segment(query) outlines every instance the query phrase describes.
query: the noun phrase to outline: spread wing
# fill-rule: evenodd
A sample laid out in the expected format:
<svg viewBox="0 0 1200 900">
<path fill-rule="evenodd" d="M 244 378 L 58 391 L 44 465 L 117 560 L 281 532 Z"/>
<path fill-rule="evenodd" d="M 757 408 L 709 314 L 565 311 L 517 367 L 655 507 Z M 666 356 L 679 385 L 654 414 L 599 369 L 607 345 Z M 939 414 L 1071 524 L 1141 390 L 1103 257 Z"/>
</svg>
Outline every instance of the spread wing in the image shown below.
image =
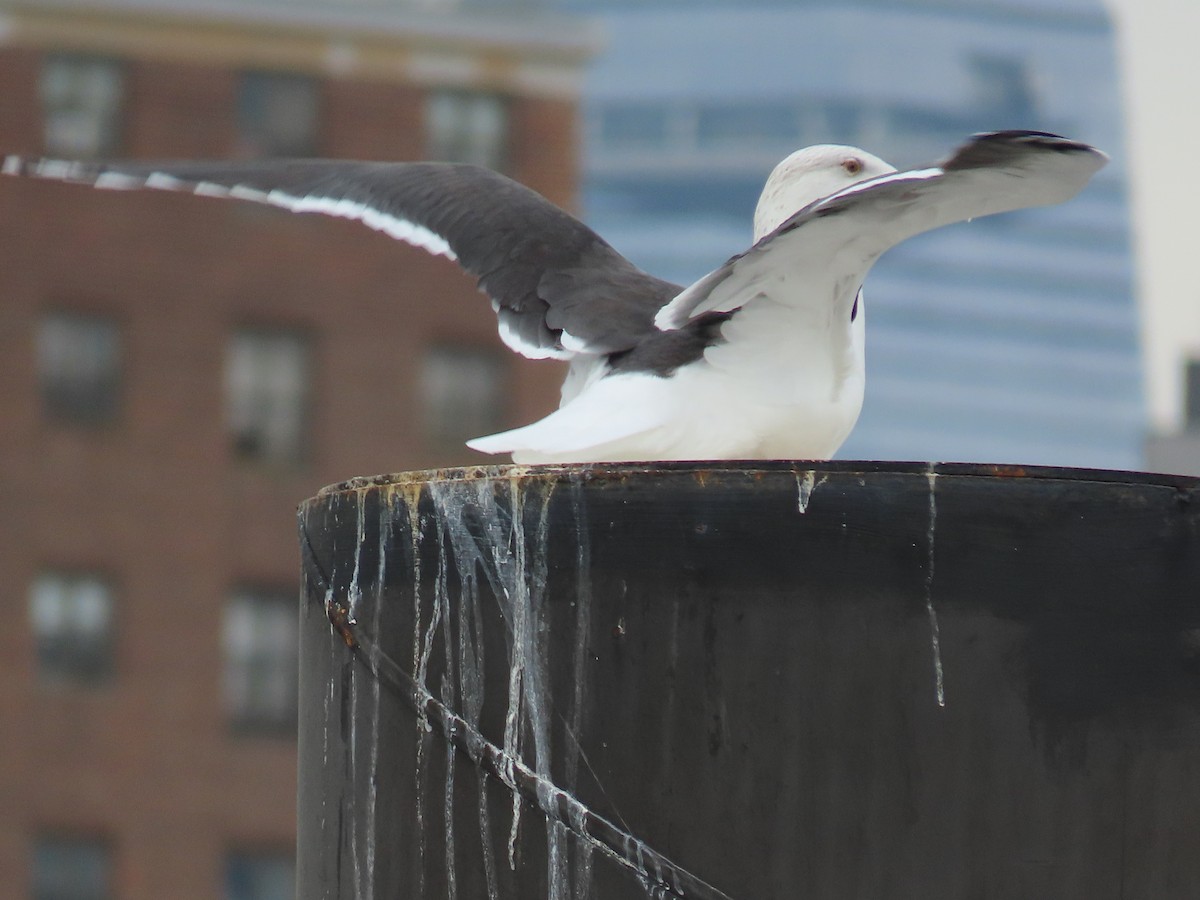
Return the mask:
<svg viewBox="0 0 1200 900">
<path fill-rule="evenodd" d="M 853 292 L 881 253 L 911 236 L 953 223 L 1027 207 L 1060 203 L 1076 195 L 1108 158 L 1091 146 L 1042 132 L 1010 131 L 976 135 L 940 164 L 926 168 L 894 173 L 851 185 L 800 210 L 750 248 L 684 290 L 657 313 L 655 324 L 665 332 L 679 329 L 706 313 L 732 312 L 761 294 L 772 295 L 781 279 L 802 285 L 828 286 Z M 822 291 L 800 291 L 800 295 L 817 293 L 812 302 L 821 302 Z"/>
<path fill-rule="evenodd" d="M 450 163 L 382 163 L 333 160 L 269 160 L 238 162 L 75 162 L 7 157 L 2 172 L 123 189 L 156 188 L 266 203 L 296 212 L 312 212 L 353 219 L 397 239 L 450 258 L 475 277 L 498 313 L 501 338 L 513 349 L 532 358 L 569 358 L 579 353 L 604 354 L 630 349 L 645 335 L 654 333 L 653 316 L 681 287 L 641 272 L 591 229 L 532 190 L 496 172 L 476 166 Z"/>
</svg>

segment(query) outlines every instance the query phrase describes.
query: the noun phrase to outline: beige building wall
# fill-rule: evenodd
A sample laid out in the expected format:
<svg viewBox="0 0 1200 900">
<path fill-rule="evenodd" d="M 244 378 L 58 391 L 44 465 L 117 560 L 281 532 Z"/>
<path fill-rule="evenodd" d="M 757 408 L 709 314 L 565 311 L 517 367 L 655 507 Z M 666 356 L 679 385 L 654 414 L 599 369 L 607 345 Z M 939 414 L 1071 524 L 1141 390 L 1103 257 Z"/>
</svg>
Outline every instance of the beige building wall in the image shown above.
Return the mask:
<svg viewBox="0 0 1200 900">
<path fill-rule="evenodd" d="M 1184 397 L 1184 369 L 1186 358 L 1200 358 L 1200 277 L 1197 272 L 1200 255 L 1200 178 L 1195 160 L 1200 149 L 1200 3 L 1195 0 L 1107 0 L 1117 26 L 1124 90 L 1132 191 L 1133 227 L 1138 270 L 1137 285 L 1142 320 L 1150 426 L 1154 434 L 1172 434 L 1183 427 Z"/>
</svg>

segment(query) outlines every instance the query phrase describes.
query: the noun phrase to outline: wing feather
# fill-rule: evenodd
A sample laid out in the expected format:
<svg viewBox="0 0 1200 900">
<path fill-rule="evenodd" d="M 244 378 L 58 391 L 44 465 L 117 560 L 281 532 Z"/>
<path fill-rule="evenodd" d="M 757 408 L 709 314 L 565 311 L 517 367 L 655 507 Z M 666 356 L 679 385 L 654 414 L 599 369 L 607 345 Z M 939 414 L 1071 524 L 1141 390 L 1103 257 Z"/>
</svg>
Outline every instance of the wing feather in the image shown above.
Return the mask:
<svg viewBox="0 0 1200 900">
<path fill-rule="evenodd" d="M 655 324 L 664 331 L 676 330 L 708 313 L 729 313 L 755 297 L 755 285 L 785 269 L 791 278 L 846 285 L 862 279 L 876 259 L 889 248 L 914 235 L 960 221 L 1035 206 L 1056 204 L 1075 196 L 1108 159 L 1094 147 L 1043 132 L 1011 131 L 977 135 L 938 166 L 889 174 L 855 184 L 805 207 L 751 247 L 682 291 L 656 314 Z"/>
<path fill-rule="evenodd" d="M 0 168 L 4 174 L 33 176 L 116 189 L 156 188 L 264 203 L 296 212 L 316 213 L 357 220 L 396 239 L 457 261 L 492 299 L 505 343 L 528 356 L 569 358 L 579 353 L 602 354 L 628 350 L 653 329 L 654 312 L 680 291 L 680 286 L 652 277 L 629 262 L 587 226 L 530 189 L 498 173 L 478 166 L 449 163 L 383 163 L 336 160 L 264 160 L 241 162 L 82 162 L 25 159 L 9 156 Z"/>
</svg>

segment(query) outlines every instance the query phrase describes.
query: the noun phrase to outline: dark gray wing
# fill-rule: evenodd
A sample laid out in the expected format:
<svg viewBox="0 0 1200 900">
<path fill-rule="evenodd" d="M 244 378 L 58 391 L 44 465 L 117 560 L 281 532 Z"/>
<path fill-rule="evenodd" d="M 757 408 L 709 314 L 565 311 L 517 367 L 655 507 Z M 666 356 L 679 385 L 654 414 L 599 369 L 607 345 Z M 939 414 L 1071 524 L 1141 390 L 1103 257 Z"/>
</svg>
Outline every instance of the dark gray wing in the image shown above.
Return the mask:
<svg viewBox="0 0 1200 900">
<path fill-rule="evenodd" d="M 355 219 L 390 236 L 457 261 L 492 299 L 504 342 L 525 356 L 567 358 L 579 353 L 610 353 L 630 349 L 643 336 L 654 331 L 653 316 L 682 287 L 647 275 L 623 257 L 591 229 L 532 190 L 500 174 L 481 167 L 448 163 L 383 163 L 330 160 L 271 160 L 236 162 L 74 162 L 7 157 L 2 172 L 124 189 L 157 188 L 267 203 L 297 212 L 313 212 Z"/>
<path fill-rule="evenodd" d="M 1043 132 L 1008 131 L 976 135 L 939 165 L 885 175 L 851 185 L 800 210 L 750 248 L 684 290 L 656 314 L 656 325 L 665 332 L 680 328 L 708 313 L 730 313 L 758 296 L 796 295 L 796 285 L 809 286 L 808 297 L 796 297 L 796 302 L 826 303 L 833 291 L 855 290 L 880 254 L 911 236 L 956 222 L 1028 207 L 1060 203 L 1076 195 L 1108 160 L 1104 154 L 1088 145 Z"/>
</svg>

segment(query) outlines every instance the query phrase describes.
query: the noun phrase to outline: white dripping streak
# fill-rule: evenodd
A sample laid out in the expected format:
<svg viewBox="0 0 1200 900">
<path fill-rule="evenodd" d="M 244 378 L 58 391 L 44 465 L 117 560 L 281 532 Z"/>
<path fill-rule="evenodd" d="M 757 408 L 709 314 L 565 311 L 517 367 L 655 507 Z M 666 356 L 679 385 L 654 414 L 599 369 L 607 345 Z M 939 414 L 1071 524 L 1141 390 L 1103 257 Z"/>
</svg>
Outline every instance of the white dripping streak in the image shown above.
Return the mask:
<svg viewBox="0 0 1200 900">
<path fill-rule="evenodd" d="M 489 900 L 500 900 L 499 896 L 498 881 L 491 841 L 491 832 L 490 821 L 487 806 L 487 774 L 480 767 L 477 771 L 477 784 L 480 830 L 485 877 Z"/>
<path fill-rule="evenodd" d="M 446 768 L 444 812 L 445 826 L 445 864 L 447 883 L 447 900 L 457 900 L 455 832 L 454 827 L 454 811 L 453 806 L 457 750 L 452 742 L 446 742 Z"/>
<path fill-rule="evenodd" d="M 421 642 L 421 579 L 422 575 L 420 550 L 421 536 L 418 495 L 406 502 L 409 522 L 413 601 L 413 653 L 412 672 L 415 678 L 419 670 Z M 418 707 L 418 725 L 421 732 L 428 730 L 428 724 L 422 707 Z M 439 533 L 439 547 L 441 542 Z"/>
<path fill-rule="evenodd" d="M 438 570 L 435 578 L 434 595 L 429 625 L 423 636 L 421 627 L 420 576 L 420 531 L 419 500 L 410 506 L 409 511 L 413 547 L 414 575 L 413 676 L 419 692 L 430 695 L 427 684 L 427 668 L 432 649 L 433 636 L 436 632 L 445 598 L 447 570 L 445 541 L 440 518 L 434 523 L 438 547 Z M 431 728 L 422 703 L 418 703 L 418 713 L 416 719 L 416 742 L 414 762 L 415 812 L 418 840 L 416 863 L 419 896 L 424 896 L 425 823 L 424 818 L 424 761 L 425 739 Z"/>
<path fill-rule="evenodd" d="M 369 827 L 366 838 L 367 897 L 374 897 L 374 882 L 376 847 L 377 794 L 379 778 L 379 731 L 381 715 L 381 684 L 379 678 L 371 678 L 370 683 L 372 704 L 369 769 L 367 794 Z M 393 495 L 382 494 L 378 523 L 378 564 L 371 631 L 373 635 L 379 636 L 385 593 L 388 551 L 393 531 Z M 379 647 L 374 643 L 371 648 L 373 670 L 379 666 Z"/>
<path fill-rule="evenodd" d="M 336 678 L 331 673 L 323 701 L 322 742 L 322 771 L 329 771 L 329 752 L 330 746 L 329 723 L 331 719 L 330 713 L 335 691 Z M 327 671 L 333 673 L 339 671 L 336 663 L 338 650 L 334 641 L 327 642 L 330 658 L 327 662 Z M 327 792 L 322 790 L 320 832 L 324 835 L 327 822 Z M 332 578 L 327 585 L 323 607 L 327 610 L 332 607 L 334 596 Z"/>
<path fill-rule="evenodd" d="M 551 484 L 547 484 L 544 492 L 533 549 L 534 557 L 523 581 L 527 589 L 526 600 L 529 609 L 523 641 L 526 660 L 523 684 L 528 721 L 534 742 L 536 772 L 543 783 L 550 784 L 552 751 L 550 737 L 550 718 L 546 708 L 549 699 L 546 637 L 548 633 L 548 615 L 545 607 L 548 572 L 547 550 L 550 500 L 553 492 Z M 568 863 L 565 843 L 566 831 L 561 822 L 547 820 L 547 878 L 549 890 L 548 900 L 566 900 L 565 891 L 569 888 Z M 520 504 L 521 487 L 519 479 L 513 477 L 510 481 L 511 506 L 515 508 Z M 514 532 L 517 526 L 514 516 Z"/>
<path fill-rule="evenodd" d="M 506 714 L 503 747 L 506 759 L 520 759 L 521 715 L 521 704 L 524 697 L 523 683 L 526 663 L 524 636 L 528 617 L 527 587 L 524 582 L 525 564 L 525 540 L 523 522 L 523 506 L 515 491 L 511 511 L 511 533 L 513 569 L 505 579 L 501 570 L 501 588 L 504 593 L 512 631 L 508 694 L 508 709 Z M 515 871 L 515 849 L 519 831 L 521 799 L 514 789 L 511 823 L 508 845 L 509 869 Z"/>
<path fill-rule="evenodd" d="M 577 837 L 574 876 L 573 900 L 589 900 L 591 894 L 594 842 L 577 836 L 587 834 L 580 805 L 577 803 L 568 807 L 568 815 L 571 827 Z"/>
<path fill-rule="evenodd" d="M 574 681 L 570 715 L 569 739 L 573 745 L 565 760 L 564 783 L 568 791 L 576 791 L 579 759 L 582 752 L 581 744 L 587 647 L 591 621 L 590 539 L 584 502 L 584 486 L 579 476 L 571 477 L 572 505 L 575 521 L 576 553 L 575 634 L 572 662 L 572 672 Z M 593 847 L 585 841 L 575 844 L 576 854 L 573 876 L 573 895 L 576 900 L 590 896 L 591 888 Z"/>
<path fill-rule="evenodd" d="M 525 657 L 521 652 L 516 619 L 526 611 L 527 604 L 518 602 L 525 576 L 524 561 L 525 551 L 519 499 L 509 518 L 514 524 L 505 532 L 491 482 L 481 479 L 472 483 L 429 484 L 429 490 L 437 511 L 439 530 L 439 560 L 443 570 L 447 564 L 447 548 L 440 538 L 443 532 L 448 536 L 460 583 L 474 585 L 477 565 L 488 579 L 510 635 L 509 690 L 502 749 L 504 762 L 498 775 L 513 794 L 513 811 L 508 843 L 509 866 L 515 871 L 515 848 L 520 825 L 521 802 L 512 768 L 521 761 L 520 748 L 524 722 L 522 711 L 524 667 Z M 481 797 L 481 837 L 486 848 L 491 848 L 485 801 Z M 474 534 L 464 518 L 469 508 L 475 515 L 472 526 L 484 528 L 481 535 Z M 489 896 L 496 890 L 494 872 L 488 874 Z M 470 595 L 460 598 L 460 602 L 473 602 Z M 482 633 L 476 635 L 482 652 Z M 485 866 L 490 851 L 485 849 Z"/>
<path fill-rule="evenodd" d="M 441 709 L 448 730 L 442 734 L 461 734 L 457 729 L 461 727 L 469 744 L 486 750 L 488 758 L 497 759 L 496 766 L 520 773 L 523 782 L 535 782 L 533 803 L 547 818 L 562 822 L 564 818 L 577 832 L 575 836 L 636 875 L 652 896 L 665 898 L 667 891 L 680 898 L 687 897 L 681 886 L 680 875 L 686 873 L 672 863 L 670 886 L 665 883 L 664 858 L 641 841 L 626 832 L 618 832 L 624 841 L 621 849 L 592 833 L 589 824 L 596 814 L 579 800 L 538 775 L 521 759 L 503 759 L 503 751 L 473 730 L 449 711 Z M 418 704 L 439 704 L 433 696 L 418 689 L 415 693 Z M 645 858 L 648 852 L 652 858 L 655 872 L 662 883 L 656 885 Z"/>
<path fill-rule="evenodd" d="M 356 549 L 353 572 L 348 589 L 348 611 L 351 622 L 355 621 L 362 598 L 362 594 L 359 582 L 362 550 L 365 539 L 365 494 L 361 491 L 357 491 L 356 532 Z"/>
<path fill-rule="evenodd" d="M 483 478 L 454 483 L 431 482 L 426 486 L 435 505 L 439 539 L 439 559 L 445 560 L 448 541 L 461 582 L 473 586 L 464 590 L 462 601 L 474 606 L 477 639 L 482 642 L 482 614 L 475 588 L 479 571 L 487 578 L 509 635 L 509 671 L 519 667 L 523 673 L 517 689 L 518 726 L 514 735 L 518 745 L 526 730 L 546 751 L 538 753 L 538 769 L 546 759 L 545 771 L 536 771 L 519 754 L 493 746 L 499 757 L 497 774 L 518 799 L 516 772 L 537 782 L 537 806 L 547 818 L 548 842 L 558 842 L 574 834 L 586 858 L 589 880 L 575 886 L 574 898 L 590 896 L 591 854 L 596 850 L 636 873 L 651 894 L 665 897 L 668 890 L 662 860 L 628 832 L 624 855 L 588 832 L 589 809 L 571 793 L 558 788 L 551 779 L 548 765 L 550 757 L 547 672 L 548 648 L 546 640 L 521 641 L 522 632 L 514 627 L 523 596 L 530 604 L 525 616 L 527 636 L 546 633 L 539 628 L 548 622 L 540 613 L 546 610 L 548 510 L 553 484 L 547 484 L 533 547 L 533 568 L 527 569 L 531 544 L 526 539 L 520 477 L 509 480 L 511 503 L 507 511 L 497 503 L 498 487 L 504 482 Z M 551 897 L 565 899 L 565 875 L 550 883 Z M 434 700 L 424 685 L 415 686 L 418 705 Z M 672 876 L 674 895 L 683 896 L 677 870 Z M 489 874 L 488 897 L 497 900 L 493 877 Z M 486 822 L 480 824 L 485 848 L 490 847 Z M 567 826 L 556 833 L 551 820 Z M 479 771 L 482 801 L 484 776 L 482 767 Z M 462 725 L 472 739 L 471 727 L 464 719 Z M 580 761 L 592 768 L 579 747 Z M 484 742 L 482 735 L 473 734 L 473 740 Z M 443 606 L 453 599 L 444 595 Z M 478 671 L 483 672 L 481 656 Z"/>
<path fill-rule="evenodd" d="M 479 603 L 475 559 L 466 566 L 459 562 L 460 588 L 458 649 L 459 653 L 459 685 L 463 716 L 472 727 L 479 728 L 484 700 L 484 655 L 482 610 Z M 480 767 L 477 771 L 478 812 L 483 865 L 489 900 L 499 900 L 498 882 L 492 845 L 487 802 L 486 774 Z"/>
<path fill-rule="evenodd" d="M 471 728 L 479 729 L 485 697 L 483 677 L 484 665 L 483 619 L 478 592 L 478 566 L 483 563 L 477 544 L 471 539 L 462 515 L 468 499 L 441 485 L 431 485 L 430 490 L 438 512 L 439 529 L 445 528 L 449 536 L 459 583 L 457 611 L 457 685 L 462 717 Z M 481 767 L 477 772 L 479 829 L 488 900 L 499 900 L 498 882 L 492 845 L 487 803 L 487 785 L 485 772 Z M 453 645 L 449 630 L 451 618 L 449 600 L 447 596 L 445 651 L 447 655 L 447 672 L 455 671 L 450 656 Z M 453 786 L 447 785 L 447 822 L 452 814 L 449 804 Z M 441 565 L 445 565 L 445 545 L 439 545 Z M 447 695 L 443 689 L 443 702 Z"/>
<path fill-rule="evenodd" d="M 926 577 L 925 581 L 926 605 L 931 631 L 931 643 L 935 674 L 935 685 L 936 697 L 939 707 L 945 707 L 944 677 L 940 649 L 940 629 L 937 613 L 932 601 L 932 588 L 935 572 L 935 539 L 937 512 L 935 491 L 937 474 L 932 465 L 927 469 L 929 521 L 927 532 L 927 544 L 928 552 Z"/>
<path fill-rule="evenodd" d="M 811 470 L 804 472 L 803 476 L 796 474 L 797 492 L 797 509 L 800 514 L 805 514 L 815 485 L 815 472 Z"/>
<path fill-rule="evenodd" d="M 356 524 L 354 566 L 347 592 L 349 623 L 355 623 L 362 597 L 359 581 L 362 557 L 365 543 L 365 493 L 360 490 L 355 492 L 356 504 Z M 358 723 L 363 721 L 359 707 L 360 699 L 360 668 L 352 667 L 349 674 L 350 684 L 350 705 L 349 766 L 351 784 L 359 781 Z M 362 859 L 358 847 L 359 829 L 356 824 L 350 831 L 350 855 L 356 895 L 363 895 L 363 882 Z M 357 818 L 357 794 L 352 793 L 349 802 L 352 821 Z"/>
<path fill-rule="evenodd" d="M 452 741 L 446 741 L 446 769 L 444 791 L 444 859 L 448 900 L 457 900 L 455 832 L 454 821 L 454 797 L 457 751 Z M 455 658 L 452 650 L 454 643 L 449 601 L 447 596 L 441 621 L 443 637 L 444 667 L 441 680 L 440 699 L 446 709 L 457 709 L 455 688 L 456 678 Z M 464 601 L 460 593 L 459 604 L 461 608 Z"/>
<path fill-rule="evenodd" d="M 509 864 L 515 871 L 517 842 L 520 834 L 522 800 L 515 789 L 514 766 L 524 765 L 520 748 L 526 737 L 532 740 L 534 756 L 532 768 L 539 781 L 551 789 L 551 745 L 547 661 L 547 620 L 546 597 L 549 506 L 554 486 L 548 485 L 542 499 L 536 532 L 527 534 L 521 478 L 508 479 L 508 510 L 497 503 L 497 484 L 481 478 L 472 484 L 430 486 L 446 532 L 450 536 L 460 582 L 465 587 L 473 583 L 476 564 L 481 566 L 491 585 L 509 634 L 509 673 L 501 777 L 513 792 L 513 810 L 508 839 Z M 550 900 L 565 900 L 569 884 L 566 828 L 547 823 L 548 888 Z M 459 602 L 478 606 L 470 590 L 464 590 Z M 461 668 L 464 677 L 470 670 L 470 664 Z M 470 528 L 464 516 L 471 511 Z M 460 659 L 469 655 L 460 649 Z M 460 628 L 459 641 L 465 640 Z"/>
</svg>

